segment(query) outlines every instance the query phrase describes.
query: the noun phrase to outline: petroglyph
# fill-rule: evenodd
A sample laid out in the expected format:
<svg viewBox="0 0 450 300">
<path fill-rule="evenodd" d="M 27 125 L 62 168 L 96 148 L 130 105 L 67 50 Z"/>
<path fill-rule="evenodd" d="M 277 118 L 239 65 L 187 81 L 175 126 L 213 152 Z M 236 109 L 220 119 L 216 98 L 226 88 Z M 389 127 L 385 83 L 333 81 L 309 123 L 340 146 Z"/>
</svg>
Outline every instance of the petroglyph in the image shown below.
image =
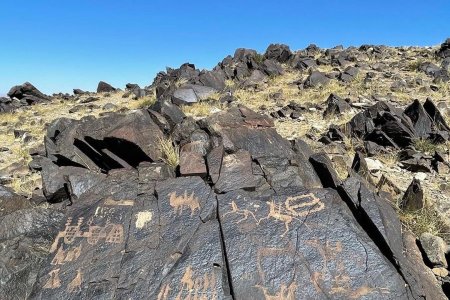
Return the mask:
<svg viewBox="0 0 450 300">
<path fill-rule="evenodd" d="M 83 232 L 80 228 L 84 221 L 82 217 L 78 219 L 77 225 L 71 225 L 73 219 L 69 217 L 67 220 L 64 230 L 59 232 L 54 241 L 50 249 L 50 253 L 54 253 L 58 246 L 60 239 L 63 239 L 63 244 L 69 245 L 73 243 L 76 238 L 85 238 L 89 244 L 93 245 L 97 244 L 99 240 L 104 239 L 108 243 L 122 243 L 124 239 L 124 233 L 122 224 L 107 224 L 104 226 L 97 226 L 89 224 L 87 232 Z"/>
<path fill-rule="evenodd" d="M 184 191 L 184 195 L 178 196 L 177 197 L 176 192 L 169 193 L 169 204 L 175 209 L 175 213 L 181 215 L 183 211 L 184 207 L 190 208 L 191 212 L 191 216 L 193 216 L 196 210 L 200 210 L 200 204 L 198 198 L 194 196 L 194 192 L 193 191 L 189 197 L 187 191 Z"/>
<path fill-rule="evenodd" d="M 61 282 L 59 277 L 59 273 L 60 269 L 59 268 L 49 272 L 48 276 L 50 277 L 46 283 L 43 287 L 45 289 L 53 289 L 58 288 L 61 286 Z"/>
<path fill-rule="evenodd" d="M 307 216 L 308 214 L 318 212 L 324 209 L 325 207 L 324 203 L 312 193 L 291 197 L 287 197 L 285 204 L 286 209 L 292 216 L 301 217 Z M 309 208 L 305 211 L 299 210 L 305 207 Z M 305 199 L 310 201 L 302 201 Z"/>
<path fill-rule="evenodd" d="M 289 230 L 289 225 L 295 220 L 301 220 L 299 219 L 313 213 L 317 213 L 325 208 L 325 204 L 312 193 L 308 193 L 308 194 L 291 197 L 287 197 L 284 203 L 275 204 L 275 201 L 269 201 L 265 204 L 269 207 L 269 213 L 264 217 L 257 220 L 253 211 L 246 209 L 240 209 L 234 201 L 231 202 L 231 210 L 225 213 L 223 216 L 233 213 L 244 216 L 237 223 L 247 220 L 251 215 L 258 225 L 264 220 L 273 219 L 283 222 L 285 225 L 285 230 L 281 236 L 284 236 Z"/>
<path fill-rule="evenodd" d="M 283 236 L 289 231 L 289 227 L 290 223 L 294 220 L 300 220 L 299 218 L 307 216 L 308 214 L 318 212 L 324 209 L 325 205 L 312 193 L 291 197 L 287 197 L 283 207 L 281 203 L 277 206 L 273 201 L 267 203 L 269 206 L 269 212 L 267 216 L 260 219 L 258 223 L 263 220 L 272 218 L 279 221 L 284 222 L 285 226 L 285 230 L 281 236 Z M 305 211 L 304 208 L 308 208 Z"/>
<path fill-rule="evenodd" d="M 60 245 L 56 254 L 51 263 L 53 265 L 61 265 L 67 262 L 71 262 L 77 260 L 81 253 L 82 246 L 80 245 L 71 249 L 64 251 L 63 246 L 64 245 Z"/>
<path fill-rule="evenodd" d="M 338 241 L 334 242 L 328 241 L 324 244 L 317 240 L 308 240 L 304 243 L 316 249 L 322 259 L 322 265 L 321 270 L 317 270 L 311 273 L 311 281 L 318 293 L 320 293 L 324 290 L 324 286 L 331 283 L 330 294 L 332 295 L 336 294 L 344 296 L 349 299 L 358 299 L 374 292 L 383 293 L 390 293 L 386 288 L 370 288 L 367 284 L 355 289 L 352 289 L 352 280 L 346 271 L 344 262 L 339 256 L 343 250 L 342 242 Z"/>
<path fill-rule="evenodd" d="M 144 228 L 144 227 L 148 222 L 152 220 L 153 213 L 152 212 L 148 210 L 149 211 L 144 211 L 138 212 L 137 217 L 136 215 L 136 220 L 135 224 L 136 228 L 140 229 Z"/>
<path fill-rule="evenodd" d="M 270 294 L 267 288 L 262 286 L 257 285 L 256 287 L 261 289 L 263 291 L 264 297 L 265 300 L 295 300 L 295 294 L 297 289 L 297 285 L 295 283 L 291 283 L 288 287 L 284 284 L 282 284 L 279 291 L 275 294 L 274 295 Z"/>
<path fill-rule="evenodd" d="M 218 299 L 218 295 L 216 287 L 216 276 L 214 272 L 206 273 L 201 276 L 196 276 L 191 266 L 188 266 L 185 271 L 183 276 L 180 281 L 177 285 L 177 288 L 181 283 L 181 288 L 176 295 L 171 295 L 171 290 L 179 290 L 177 289 L 171 289 L 170 284 L 166 284 L 162 286 L 157 298 L 157 300 L 161 300 L 174 299 L 178 300 L 187 299 L 208 300 L 213 299 Z"/>
<path fill-rule="evenodd" d="M 233 213 L 244 216 L 243 217 L 243 218 L 236 222 L 238 223 L 243 222 L 241 221 L 247 220 L 248 216 L 252 216 L 254 220 L 258 223 L 258 221 L 255 216 L 253 212 L 249 210 L 245 209 L 239 209 L 237 205 L 233 200 L 231 203 L 231 210 L 225 213 L 223 216 L 224 217 L 229 214 Z"/>
<path fill-rule="evenodd" d="M 134 206 L 134 200 L 116 200 L 109 198 L 108 198 L 104 201 L 104 205 L 107 206 Z"/>
<path fill-rule="evenodd" d="M 80 269 L 78 269 L 75 278 L 69 283 L 67 287 L 67 291 L 70 293 L 74 292 L 76 290 L 81 290 L 82 277 L 82 273 Z"/>
</svg>

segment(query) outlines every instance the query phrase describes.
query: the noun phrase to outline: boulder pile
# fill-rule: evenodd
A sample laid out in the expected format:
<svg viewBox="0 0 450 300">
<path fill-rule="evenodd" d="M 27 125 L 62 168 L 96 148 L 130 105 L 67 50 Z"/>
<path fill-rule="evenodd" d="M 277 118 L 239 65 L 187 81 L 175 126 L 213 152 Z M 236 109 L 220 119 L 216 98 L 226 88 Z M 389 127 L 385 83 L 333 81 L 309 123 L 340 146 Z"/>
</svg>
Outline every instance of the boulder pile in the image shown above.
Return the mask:
<svg viewBox="0 0 450 300">
<path fill-rule="evenodd" d="M 444 158 L 442 153 L 436 152 L 431 155 L 426 155 L 415 149 L 417 141 L 424 141 L 431 144 L 442 144 L 450 139 L 450 129 L 441 113 L 431 99 L 427 99 L 423 105 L 417 99 L 403 110 L 383 101 L 380 101 L 356 115 L 346 124 L 340 128 L 332 125 L 320 141 L 326 144 L 337 142 L 343 142 L 347 137 L 356 139 L 364 142 L 364 150 L 369 156 L 394 150 L 401 150 L 399 158 L 404 168 L 413 172 L 429 172 L 433 170 L 438 172 L 448 170 L 449 164 Z M 340 106 L 331 102 L 332 96 L 330 96 L 327 111 L 331 108 L 337 112 L 348 108 L 345 102 Z"/>
<path fill-rule="evenodd" d="M 46 155 L 34 157 L 41 166 L 45 199 L 35 196 L 33 207 L 7 189 L 0 190 L 3 209 L 0 216 L 1 275 L 0 291 L 4 298 L 53 299 L 74 298 L 149 299 L 446 299 L 433 273 L 423 262 L 414 237 L 406 231 L 402 232 L 400 221 L 389 201 L 376 193 L 371 185 L 357 172 L 362 166 L 355 166 L 355 173 L 343 181 L 338 177 L 325 153 L 314 153 L 303 140 L 287 141 L 274 130 L 273 120 L 241 105 L 197 121 L 185 116 L 171 101 L 161 99 L 154 107 L 126 114 L 111 114 L 98 119 L 87 117 L 80 120 L 59 119 L 49 126 L 45 139 Z M 180 151 L 179 165 L 169 164 L 160 143 L 167 138 Z M 38 201 L 48 201 L 45 209 Z"/>
<path fill-rule="evenodd" d="M 34 86 L 28 82 L 23 83 L 25 84 L 15 86 L 11 88 L 7 95 L 9 98 L 4 97 L 0 97 L 0 112 L 9 112 L 14 110 L 20 107 L 51 100 L 51 97 L 47 96 L 42 93 Z"/>
</svg>

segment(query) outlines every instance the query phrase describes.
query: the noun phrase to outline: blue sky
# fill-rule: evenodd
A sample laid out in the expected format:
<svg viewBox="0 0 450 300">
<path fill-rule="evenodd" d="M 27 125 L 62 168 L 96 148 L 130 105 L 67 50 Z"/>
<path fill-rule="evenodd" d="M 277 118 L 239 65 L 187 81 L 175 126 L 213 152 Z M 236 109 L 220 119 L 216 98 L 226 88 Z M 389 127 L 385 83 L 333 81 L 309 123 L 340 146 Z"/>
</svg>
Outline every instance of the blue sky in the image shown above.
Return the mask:
<svg viewBox="0 0 450 300">
<path fill-rule="evenodd" d="M 143 86 L 151 83 L 156 73 L 167 66 L 176 67 L 185 62 L 190 62 L 201 68 L 211 68 L 225 56 L 233 53 L 236 48 L 243 47 L 264 51 L 270 43 L 286 43 L 293 49 L 302 49 L 312 42 L 323 48 L 341 44 L 345 46 L 366 44 L 407 45 L 437 45 L 450 36 L 450 0 L 420 1 L 415 0 L 365 1 L 348 0 L 282 1 L 192 1 L 130 0 L 126 1 L 108 0 L 57 0 L 0 0 L 0 95 L 6 93 L 11 86 L 29 81 L 46 93 L 61 91 L 70 92 L 74 87 L 94 91 L 99 80 L 104 80 L 122 89 L 127 82 L 138 83 Z"/>
</svg>

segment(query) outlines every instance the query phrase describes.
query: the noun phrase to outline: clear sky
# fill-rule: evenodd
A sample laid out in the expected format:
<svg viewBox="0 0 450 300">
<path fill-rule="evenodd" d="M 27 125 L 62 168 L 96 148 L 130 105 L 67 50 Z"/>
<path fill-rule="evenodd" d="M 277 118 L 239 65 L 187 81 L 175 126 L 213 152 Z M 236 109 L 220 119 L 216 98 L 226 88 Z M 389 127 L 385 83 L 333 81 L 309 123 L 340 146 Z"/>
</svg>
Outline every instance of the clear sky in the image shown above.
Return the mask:
<svg viewBox="0 0 450 300">
<path fill-rule="evenodd" d="M 407 45 L 437 45 L 450 36 L 450 0 L 421 1 L 415 0 L 368 0 L 262 1 L 215 1 L 121 0 L 0 0 L 0 94 L 6 94 L 11 86 L 29 81 L 46 93 L 71 92 L 74 87 L 94 91 L 99 80 L 103 80 L 121 88 L 128 82 L 137 83 L 143 86 L 151 83 L 156 73 L 167 66 L 176 67 L 185 62 L 190 62 L 201 68 L 212 68 L 224 57 L 239 47 L 252 48 L 262 52 L 271 43 L 287 43 L 293 50 L 302 49 L 312 42 L 321 47 L 330 47 L 340 44 L 345 46 L 366 44 Z"/>
</svg>

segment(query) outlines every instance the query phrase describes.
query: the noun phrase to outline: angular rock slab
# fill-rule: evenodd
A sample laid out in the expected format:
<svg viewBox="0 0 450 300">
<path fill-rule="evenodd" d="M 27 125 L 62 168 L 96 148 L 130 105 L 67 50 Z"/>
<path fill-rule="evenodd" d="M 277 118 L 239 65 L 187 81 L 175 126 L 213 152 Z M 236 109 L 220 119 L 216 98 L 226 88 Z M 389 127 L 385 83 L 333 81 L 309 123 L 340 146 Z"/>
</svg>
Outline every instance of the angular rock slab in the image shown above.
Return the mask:
<svg viewBox="0 0 450 300">
<path fill-rule="evenodd" d="M 117 276 L 120 272 L 134 204 L 137 194 L 137 172 L 118 172 L 97 186 L 89 193 L 82 196 L 72 206 L 68 207 L 66 214 L 66 221 L 56 236 L 50 248 L 48 257 L 42 268 L 30 299 L 72 299 L 113 298 L 117 284 Z"/>
<path fill-rule="evenodd" d="M 79 198 L 77 202 L 68 209 L 66 224 L 61 228 L 50 248 L 50 253 L 42 268 L 30 299 L 169 299 L 205 296 L 209 299 L 226 299 L 229 294 L 221 245 L 219 224 L 215 218 L 216 200 L 209 187 L 198 177 L 171 179 L 154 183 L 149 182 L 143 183 L 137 181 L 137 172 L 123 171 L 114 173 L 103 182 Z M 138 190 L 148 191 L 153 188 L 142 188 L 146 185 L 153 185 L 156 195 L 144 193 L 138 196 Z"/>
<path fill-rule="evenodd" d="M 209 187 L 198 177 L 171 179 L 161 182 L 157 182 L 155 191 L 159 198 L 153 198 L 140 197 L 140 208 L 135 207 L 136 211 L 132 220 L 124 261 L 119 279 L 119 289 L 120 295 L 116 298 L 157 299 L 182 299 L 207 297 L 203 299 L 226 299 L 229 294 L 228 284 L 223 279 L 226 273 L 221 246 L 219 223 L 214 219 L 216 208 L 216 200 Z M 144 224 L 140 221 L 140 216 L 146 216 L 148 222 Z"/>
<path fill-rule="evenodd" d="M 155 161 L 161 157 L 161 152 L 158 147 L 158 140 L 164 136 L 157 124 L 155 124 L 147 111 L 142 110 L 124 115 L 114 113 L 98 119 L 88 116 L 78 121 L 64 118 L 58 119 L 49 126 L 45 139 L 46 155 L 53 160 L 58 160 L 57 165 L 84 167 L 98 172 L 121 168 L 136 168 L 141 161 Z"/>
<path fill-rule="evenodd" d="M 314 189 L 283 196 L 267 197 L 257 197 L 242 191 L 232 192 L 218 196 L 219 204 L 219 218 L 221 223 L 233 291 L 236 299 L 408 299 L 404 281 L 395 268 L 381 253 L 363 229 L 357 224 L 348 208 L 335 191 L 328 189 Z"/>
</svg>

